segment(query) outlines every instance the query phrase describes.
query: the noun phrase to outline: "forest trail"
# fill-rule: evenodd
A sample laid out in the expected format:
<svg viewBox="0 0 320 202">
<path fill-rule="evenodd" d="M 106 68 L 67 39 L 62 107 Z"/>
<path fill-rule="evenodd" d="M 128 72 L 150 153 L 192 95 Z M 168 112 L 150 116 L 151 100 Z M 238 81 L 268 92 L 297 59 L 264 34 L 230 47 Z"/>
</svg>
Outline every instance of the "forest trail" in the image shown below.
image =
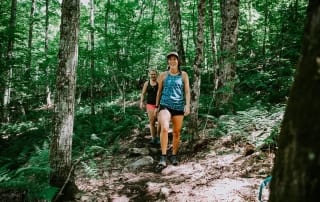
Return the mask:
<svg viewBox="0 0 320 202">
<path fill-rule="evenodd" d="M 246 140 L 229 136 L 218 138 L 212 138 L 204 139 L 200 142 L 192 150 L 182 141 L 179 153 L 179 163 L 176 167 L 170 164 L 159 173 L 155 172 L 155 168 L 159 160 L 160 153 L 160 149 L 148 145 L 150 135 L 146 131 L 142 132 L 136 131 L 133 135 L 125 140 L 121 141 L 119 152 L 114 156 L 101 156 L 97 155 L 94 159 L 97 163 L 96 168 L 89 177 L 88 170 L 78 167 L 76 174 L 77 184 L 82 193 L 78 197 L 77 201 L 94 201 L 99 202 L 110 201 L 115 202 L 138 201 L 165 201 L 186 202 L 190 201 L 205 202 L 239 202 L 258 201 L 258 197 L 259 187 L 264 178 L 270 175 L 274 157 L 273 152 L 269 149 L 256 149 L 251 143 Z M 263 197 L 266 198 L 268 190 L 264 188 Z"/>
</svg>

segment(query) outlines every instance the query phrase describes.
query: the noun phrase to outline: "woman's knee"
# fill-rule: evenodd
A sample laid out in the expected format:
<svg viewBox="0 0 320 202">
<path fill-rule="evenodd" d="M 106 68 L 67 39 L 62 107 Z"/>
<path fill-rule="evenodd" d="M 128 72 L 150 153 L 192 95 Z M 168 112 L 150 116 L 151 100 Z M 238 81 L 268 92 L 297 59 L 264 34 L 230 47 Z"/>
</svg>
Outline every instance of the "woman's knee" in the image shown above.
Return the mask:
<svg viewBox="0 0 320 202">
<path fill-rule="evenodd" d="M 173 138 L 180 138 L 180 131 L 174 131 L 172 132 Z"/>
<path fill-rule="evenodd" d="M 155 118 L 154 117 L 150 117 L 149 119 L 149 123 L 153 125 L 155 124 Z"/>
<path fill-rule="evenodd" d="M 169 127 L 167 126 L 162 126 L 161 124 L 161 132 L 166 133 L 170 132 L 169 131 Z"/>
</svg>

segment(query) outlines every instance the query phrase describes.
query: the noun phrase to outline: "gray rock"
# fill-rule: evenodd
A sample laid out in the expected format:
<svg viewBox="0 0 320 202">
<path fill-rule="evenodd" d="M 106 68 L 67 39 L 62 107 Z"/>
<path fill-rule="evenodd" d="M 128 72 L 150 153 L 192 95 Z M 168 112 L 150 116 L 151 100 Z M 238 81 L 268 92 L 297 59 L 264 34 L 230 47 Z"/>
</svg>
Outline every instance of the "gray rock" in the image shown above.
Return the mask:
<svg viewBox="0 0 320 202">
<path fill-rule="evenodd" d="M 131 170 L 136 170 L 140 168 L 145 166 L 152 165 L 154 163 L 154 159 L 150 156 L 144 156 L 146 157 L 141 157 L 143 158 L 139 159 L 136 161 L 128 165 L 128 169 Z"/>
<path fill-rule="evenodd" d="M 149 155 L 149 150 L 146 148 L 130 148 L 128 152 L 129 152 L 129 155 L 140 156 L 145 156 Z"/>
</svg>

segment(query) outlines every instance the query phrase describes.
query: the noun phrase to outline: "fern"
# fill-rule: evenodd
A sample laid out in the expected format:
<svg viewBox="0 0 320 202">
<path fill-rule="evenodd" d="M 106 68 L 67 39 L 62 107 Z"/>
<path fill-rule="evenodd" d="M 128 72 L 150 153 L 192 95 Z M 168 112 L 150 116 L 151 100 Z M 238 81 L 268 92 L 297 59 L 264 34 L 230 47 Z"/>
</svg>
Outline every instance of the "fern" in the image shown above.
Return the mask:
<svg viewBox="0 0 320 202">
<path fill-rule="evenodd" d="M 217 126 L 214 131 L 209 133 L 215 136 L 231 135 L 246 139 L 253 142 L 257 146 L 261 146 L 262 142 L 270 145 L 276 143 L 276 137 L 279 132 L 279 129 L 282 118 L 282 115 L 284 111 L 284 106 L 276 106 L 270 109 L 267 109 L 260 106 L 256 107 L 253 107 L 245 111 L 238 111 L 236 115 L 224 115 L 219 117 L 217 124 Z M 261 133 L 257 136 L 251 136 L 247 134 L 258 131 Z M 268 137 L 265 140 L 264 137 Z"/>
<path fill-rule="evenodd" d="M 1 177 L 0 184 L 0 188 L 7 188 L 22 190 L 26 190 L 27 195 L 26 196 L 28 201 L 35 201 L 39 199 L 44 199 L 50 201 L 54 196 L 58 190 L 58 189 L 49 185 L 49 175 L 51 170 L 49 164 L 49 146 L 46 141 L 41 147 L 36 147 L 34 152 L 28 161 L 25 166 L 18 169 L 14 172 L 8 172 L 5 167 L 1 167 L 0 170 Z M 20 154 L 21 157 L 25 156 L 24 154 Z"/>
<path fill-rule="evenodd" d="M 85 153 L 87 157 L 92 157 L 97 156 L 103 154 L 108 154 L 108 150 L 103 147 L 95 145 L 91 146 L 90 146 L 85 149 Z"/>
<path fill-rule="evenodd" d="M 0 183 L 8 181 L 11 179 L 9 172 L 10 172 L 7 168 L 3 167 L 0 167 Z"/>
<path fill-rule="evenodd" d="M 90 160 L 89 163 L 81 162 L 82 165 L 87 175 L 89 175 L 89 176 L 94 178 L 98 178 L 98 170 L 99 170 L 96 165 L 96 163 L 92 160 Z"/>
<path fill-rule="evenodd" d="M 280 132 L 281 121 L 279 121 L 272 127 L 270 135 L 265 139 L 263 140 L 265 144 L 269 146 L 273 146 L 277 147 L 277 138 Z"/>
</svg>

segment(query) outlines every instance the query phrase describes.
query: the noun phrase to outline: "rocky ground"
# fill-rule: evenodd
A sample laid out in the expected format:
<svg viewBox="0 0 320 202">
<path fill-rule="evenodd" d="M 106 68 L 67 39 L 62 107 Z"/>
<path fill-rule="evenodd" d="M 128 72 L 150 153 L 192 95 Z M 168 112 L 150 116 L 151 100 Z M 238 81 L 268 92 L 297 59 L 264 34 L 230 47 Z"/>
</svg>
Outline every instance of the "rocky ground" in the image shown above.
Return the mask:
<svg viewBox="0 0 320 202">
<path fill-rule="evenodd" d="M 261 183 L 271 172 L 272 164 L 274 155 L 271 148 L 258 148 L 247 138 L 230 135 L 219 138 L 210 138 L 207 136 L 193 146 L 187 145 L 186 141 L 181 143 L 179 157 L 180 163 L 176 167 L 170 164 L 160 172 L 156 172 L 155 168 L 158 162 L 160 154 L 160 148 L 148 145 L 149 135 L 146 131 L 140 132 L 136 131 L 131 137 L 121 142 L 119 151 L 116 156 L 109 155 L 97 155 L 93 160 L 96 162 L 94 171 L 89 172 L 90 169 L 83 169 L 87 166 L 81 166 L 77 171 L 77 184 L 79 188 L 83 193 L 78 197 L 78 201 L 94 201 L 98 202 L 109 201 L 117 202 L 134 201 L 145 201 L 206 202 L 239 202 L 258 201 L 259 188 Z M 262 198 L 266 199 L 268 190 L 264 189 Z M 256 130 L 254 134 L 251 130 L 250 134 L 254 135 L 258 132 Z"/>
<path fill-rule="evenodd" d="M 275 146 L 274 135 L 279 133 L 279 124 L 283 116 L 284 106 L 276 106 L 269 109 L 253 108 L 243 112 L 238 112 L 234 115 L 225 115 L 218 118 L 207 116 L 205 120 L 204 128 L 201 132 L 202 139 L 191 145 L 186 137 L 186 131 L 182 132 L 182 140 L 179 152 L 179 163 L 176 167 L 170 164 L 159 173 L 155 169 L 160 157 L 160 148 L 148 144 L 150 140 L 149 129 L 128 131 L 127 138 L 114 145 L 105 145 L 107 147 L 91 146 L 89 152 L 92 156 L 86 158 L 77 165 L 75 172 L 76 183 L 80 191 L 75 202 L 136 202 L 160 201 L 177 202 L 250 202 L 258 201 L 258 196 L 261 183 L 266 177 L 270 175 L 273 164 Z M 0 190 L 0 201 L 23 201 L 25 193 L 17 190 Z M 264 188 L 262 194 L 263 201 L 268 200 L 268 189 Z M 93 134 L 92 140 L 100 140 L 97 136 Z M 170 155 L 171 146 L 168 150 Z"/>
</svg>

